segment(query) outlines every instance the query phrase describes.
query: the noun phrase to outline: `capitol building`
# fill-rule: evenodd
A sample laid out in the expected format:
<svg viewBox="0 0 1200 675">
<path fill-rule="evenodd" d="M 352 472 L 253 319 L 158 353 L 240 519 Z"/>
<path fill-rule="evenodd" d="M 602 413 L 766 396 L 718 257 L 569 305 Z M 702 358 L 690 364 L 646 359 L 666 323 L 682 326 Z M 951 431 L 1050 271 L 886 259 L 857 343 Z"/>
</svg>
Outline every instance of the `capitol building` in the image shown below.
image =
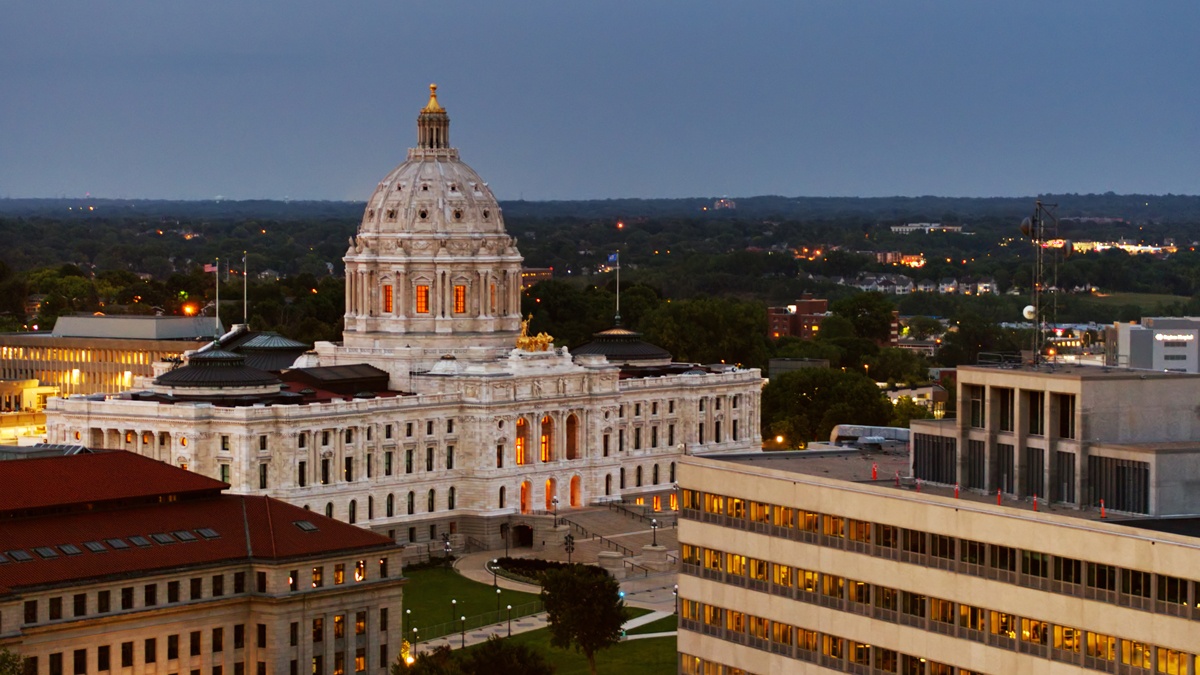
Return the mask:
<svg viewBox="0 0 1200 675">
<path fill-rule="evenodd" d="M 450 141 L 450 120 L 432 85 L 428 103 L 418 114 L 416 148 L 377 184 L 344 258 L 346 282 L 344 331 L 341 343 L 320 343 L 289 365 L 270 367 L 272 349 L 283 355 L 297 344 L 277 336 L 259 336 L 237 348 L 239 327 L 122 395 L 52 399 L 46 409 L 48 442 L 134 452 L 229 483 L 231 493 L 269 496 L 384 534 L 405 545 L 471 538 L 482 546 L 529 545 L 548 526 L 537 516 L 620 499 L 658 510 L 676 510 L 676 462 L 685 455 L 757 451 L 761 446 L 759 424 L 762 377 L 757 369 L 674 362 L 670 354 L 618 325 L 571 352 L 546 334 L 530 335 L 520 313 L 522 258 L 489 185 L 462 160 Z"/>
</svg>

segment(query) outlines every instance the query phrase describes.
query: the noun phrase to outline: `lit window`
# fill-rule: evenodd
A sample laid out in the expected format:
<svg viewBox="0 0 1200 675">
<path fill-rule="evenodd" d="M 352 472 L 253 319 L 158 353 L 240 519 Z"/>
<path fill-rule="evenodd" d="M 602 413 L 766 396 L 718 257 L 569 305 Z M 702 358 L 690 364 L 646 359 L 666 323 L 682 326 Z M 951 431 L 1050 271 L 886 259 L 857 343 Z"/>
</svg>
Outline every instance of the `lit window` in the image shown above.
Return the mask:
<svg viewBox="0 0 1200 675">
<path fill-rule="evenodd" d="M 355 563 L 355 568 L 354 577 L 356 582 L 362 582 L 365 578 L 365 560 L 360 560 Z"/>
<path fill-rule="evenodd" d="M 466 286 L 462 285 L 456 285 L 454 288 L 454 313 L 462 313 L 466 312 Z"/>
<path fill-rule="evenodd" d="M 429 286 L 425 285 L 420 285 L 416 287 L 415 310 L 418 313 L 429 313 Z"/>
<path fill-rule="evenodd" d="M 393 289 L 391 285 L 384 285 L 382 288 L 382 296 L 383 312 L 390 314 L 393 312 Z"/>
</svg>

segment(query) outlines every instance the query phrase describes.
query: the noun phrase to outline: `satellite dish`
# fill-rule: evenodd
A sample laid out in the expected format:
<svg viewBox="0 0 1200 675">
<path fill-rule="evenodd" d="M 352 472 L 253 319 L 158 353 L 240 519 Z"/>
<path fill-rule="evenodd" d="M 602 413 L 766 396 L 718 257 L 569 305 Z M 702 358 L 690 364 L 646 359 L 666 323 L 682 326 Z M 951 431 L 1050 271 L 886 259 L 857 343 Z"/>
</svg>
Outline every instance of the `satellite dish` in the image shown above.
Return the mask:
<svg viewBox="0 0 1200 675">
<path fill-rule="evenodd" d="M 1031 218 L 1027 217 L 1023 219 L 1020 225 L 1020 230 L 1023 235 L 1028 236 L 1032 236 L 1032 223 Z"/>
<path fill-rule="evenodd" d="M 1036 309 L 1033 305 L 1029 305 L 1024 308 L 1022 313 L 1025 319 L 1030 320 L 1034 320 L 1036 317 Z"/>
</svg>

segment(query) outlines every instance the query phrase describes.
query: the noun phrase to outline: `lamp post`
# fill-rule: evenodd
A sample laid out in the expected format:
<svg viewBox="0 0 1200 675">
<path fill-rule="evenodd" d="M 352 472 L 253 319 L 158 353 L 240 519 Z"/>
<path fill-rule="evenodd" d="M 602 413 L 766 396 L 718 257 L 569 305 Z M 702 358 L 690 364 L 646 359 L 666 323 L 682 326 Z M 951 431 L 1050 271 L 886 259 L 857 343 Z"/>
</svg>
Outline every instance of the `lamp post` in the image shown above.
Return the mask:
<svg viewBox="0 0 1200 675">
<path fill-rule="evenodd" d="M 451 617 L 453 622 L 453 616 L 458 613 L 457 610 L 457 602 L 456 598 L 451 600 L 452 606 L 452 613 Z"/>
<path fill-rule="evenodd" d="M 496 588 L 498 587 L 497 580 L 497 573 L 498 559 L 494 559 L 490 562 L 492 566 L 491 571 L 493 575 L 493 587 Z"/>
<path fill-rule="evenodd" d="M 450 557 L 452 550 L 451 544 L 448 537 L 444 541 L 444 558 L 446 567 L 449 568 L 450 564 Z"/>
<path fill-rule="evenodd" d="M 507 605 L 508 617 L 508 637 L 511 637 L 511 618 L 512 604 Z"/>
<path fill-rule="evenodd" d="M 657 530 L 659 526 L 656 519 L 651 519 L 651 525 L 653 536 L 652 546 L 657 546 Z"/>
<path fill-rule="evenodd" d="M 553 511 L 554 515 L 554 527 L 557 527 L 557 511 L 559 500 L 556 496 L 552 498 Z"/>
<path fill-rule="evenodd" d="M 460 615 L 460 636 L 461 640 L 460 644 L 460 648 L 465 648 L 465 615 Z"/>
<path fill-rule="evenodd" d="M 568 565 L 572 564 L 572 556 L 575 546 L 573 534 L 567 533 L 564 538 L 564 547 L 568 555 Z"/>
<path fill-rule="evenodd" d="M 413 647 L 413 651 L 414 657 L 418 652 L 419 633 L 417 627 L 413 627 L 412 630 L 413 639 L 412 642 Z"/>
<path fill-rule="evenodd" d="M 405 611 L 403 631 L 407 632 L 408 627 L 412 625 L 411 620 L 411 609 L 406 609 Z"/>
<path fill-rule="evenodd" d="M 675 584 L 673 590 L 674 610 L 675 614 L 679 614 L 678 591 L 678 584 Z"/>
</svg>

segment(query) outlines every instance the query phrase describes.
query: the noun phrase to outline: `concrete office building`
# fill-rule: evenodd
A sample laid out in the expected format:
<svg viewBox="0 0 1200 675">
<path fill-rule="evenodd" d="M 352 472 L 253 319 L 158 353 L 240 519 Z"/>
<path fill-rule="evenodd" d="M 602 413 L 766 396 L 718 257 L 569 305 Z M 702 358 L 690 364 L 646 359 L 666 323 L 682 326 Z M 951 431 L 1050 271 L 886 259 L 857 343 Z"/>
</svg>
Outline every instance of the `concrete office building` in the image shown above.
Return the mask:
<svg viewBox="0 0 1200 675">
<path fill-rule="evenodd" d="M 1192 373 L 1200 372 L 1200 317 L 1145 317 L 1140 325 L 1135 323 L 1118 323 L 1110 330 L 1105 331 L 1114 344 L 1106 344 L 1106 364 L 1133 368 Z"/>
<path fill-rule="evenodd" d="M 1157 519 L 1120 523 L 1101 521 L 1097 512 L 1055 507 L 1033 511 L 1030 504 L 964 492 L 956 499 L 952 488 L 897 487 L 892 474 L 908 465 L 904 455 L 865 455 L 852 451 L 686 458 L 679 468 L 682 510 L 678 533 L 681 548 L 679 670 L 688 675 L 761 675 L 834 672 L 921 675 L 1043 673 L 1195 673 L 1200 665 L 1197 625 L 1200 620 L 1200 522 L 1196 519 Z"/>
</svg>

